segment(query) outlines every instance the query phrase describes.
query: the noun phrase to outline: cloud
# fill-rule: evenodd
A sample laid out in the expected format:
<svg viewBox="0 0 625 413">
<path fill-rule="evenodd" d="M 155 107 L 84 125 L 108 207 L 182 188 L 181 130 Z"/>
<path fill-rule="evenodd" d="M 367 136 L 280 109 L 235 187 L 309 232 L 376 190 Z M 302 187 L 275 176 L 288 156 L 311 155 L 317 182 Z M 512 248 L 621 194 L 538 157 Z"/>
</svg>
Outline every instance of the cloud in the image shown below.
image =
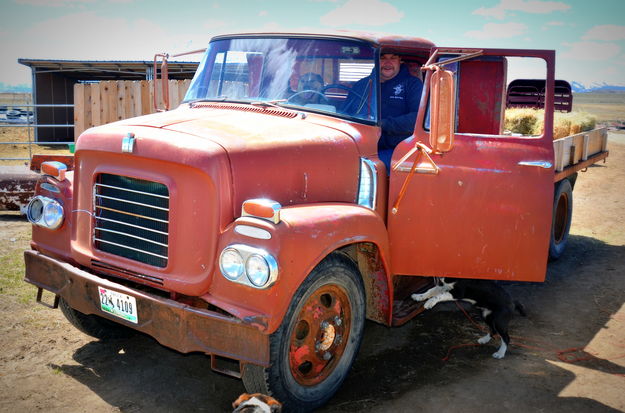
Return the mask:
<svg viewBox="0 0 625 413">
<path fill-rule="evenodd" d="M 207 29 L 213 30 L 217 30 L 223 28 L 227 26 L 227 22 L 222 20 L 216 19 L 208 19 L 206 20 L 205 20 L 202 26 Z"/>
<path fill-rule="evenodd" d="M 552 21 L 545 23 L 541 28 L 541 30 L 545 31 L 555 27 L 561 27 L 565 25 L 567 23 L 560 21 Z"/>
<path fill-rule="evenodd" d="M 480 15 L 487 17 L 492 17 L 498 19 L 504 19 L 508 11 L 518 11 L 535 14 L 547 14 L 556 11 L 564 11 L 570 9 L 571 6 L 565 3 L 556 1 L 528 0 L 501 0 L 499 4 L 491 8 L 482 7 L 474 11 L 473 14 Z"/>
<path fill-rule="evenodd" d="M 287 29 L 278 23 L 274 21 L 266 23 L 264 24 L 259 28 L 260 33 L 261 32 L 275 32 L 288 31 Z"/>
<path fill-rule="evenodd" d="M 63 7 L 72 6 L 86 4 L 95 2 L 95 0 L 14 0 L 17 4 L 34 6 Z"/>
<path fill-rule="evenodd" d="M 269 14 L 267 10 L 263 10 L 258 13 L 259 18 L 260 17 L 263 17 L 268 15 Z"/>
<path fill-rule="evenodd" d="M 625 40 L 625 26 L 613 25 L 598 25 L 600 26 L 595 26 L 586 32 L 582 38 L 584 40 L 601 40 L 606 41 Z"/>
<path fill-rule="evenodd" d="M 569 48 L 569 49 L 560 54 L 558 57 L 584 61 L 599 61 L 613 58 L 619 55 L 622 49 L 617 44 L 611 43 L 604 43 L 585 41 L 580 42 L 570 43 L 564 43 L 563 45 Z"/>
<path fill-rule="evenodd" d="M 504 23 L 500 24 L 494 23 L 488 23 L 483 26 L 481 30 L 475 30 L 464 33 L 466 37 L 478 39 L 501 39 L 514 37 L 526 33 L 528 28 L 525 24 L 519 23 Z"/>
<path fill-rule="evenodd" d="M 217 33 L 215 29 L 201 35 L 194 33 L 168 32 L 166 27 L 146 19 L 130 19 L 123 17 L 108 18 L 100 16 L 93 12 L 79 12 L 43 21 L 24 29 L 19 33 L 20 43 L 8 51 L 11 56 L 47 59 L 108 60 L 108 59 L 151 60 L 156 52 L 166 51 L 172 53 L 183 52 L 192 48 L 205 47 L 211 35 Z M 75 33 L 83 33 L 83 36 L 76 36 Z"/>
<path fill-rule="evenodd" d="M 378 0 L 348 0 L 345 4 L 331 11 L 319 19 L 322 25 L 334 27 L 341 27 L 351 25 L 380 26 L 398 22 L 404 17 L 404 13 L 400 11 L 392 4 Z"/>
</svg>

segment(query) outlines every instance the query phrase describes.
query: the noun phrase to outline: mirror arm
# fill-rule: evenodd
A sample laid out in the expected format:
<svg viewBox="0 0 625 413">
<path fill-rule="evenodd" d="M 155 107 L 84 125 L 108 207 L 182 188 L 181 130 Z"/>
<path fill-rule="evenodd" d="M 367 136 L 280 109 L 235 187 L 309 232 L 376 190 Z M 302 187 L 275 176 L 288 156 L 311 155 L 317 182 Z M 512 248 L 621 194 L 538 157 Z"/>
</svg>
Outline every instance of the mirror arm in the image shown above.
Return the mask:
<svg viewBox="0 0 625 413">
<path fill-rule="evenodd" d="M 457 57 L 434 63 L 433 62 L 439 54 L 439 50 L 437 48 L 428 60 L 425 65 L 422 66 L 422 70 L 438 70 L 442 68 L 442 66 L 454 63 L 461 61 L 468 60 L 483 55 L 484 51 L 480 50 L 470 53 L 462 54 Z"/>
<path fill-rule="evenodd" d="M 423 173 L 436 174 L 440 173 L 440 168 L 438 167 L 430 156 L 433 151 L 423 143 L 417 142 L 413 148 L 396 163 L 394 165 L 391 170 L 395 171 L 398 170 L 401 164 L 416 152 L 418 153 L 409 172 L 409 173 L 405 180 L 399 193 L 398 197 L 393 206 L 392 211 L 391 209 L 392 214 L 398 214 L 399 206 L 407 190 L 409 183 L 413 177 L 422 156 L 425 157 L 431 168 L 424 169 Z"/>
<path fill-rule="evenodd" d="M 166 52 L 161 54 L 155 54 L 154 58 L 153 69 L 153 79 L 154 95 L 153 99 L 154 109 L 158 112 L 166 111 L 169 110 L 168 70 L 168 60 L 169 56 Z M 161 71 L 162 91 L 163 102 L 166 109 L 159 109 L 157 93 L 158 87 L 157 85 L 158 81 L 158 76 L 157 61 L 158 57 L 162 57 Z"/>
</svg>

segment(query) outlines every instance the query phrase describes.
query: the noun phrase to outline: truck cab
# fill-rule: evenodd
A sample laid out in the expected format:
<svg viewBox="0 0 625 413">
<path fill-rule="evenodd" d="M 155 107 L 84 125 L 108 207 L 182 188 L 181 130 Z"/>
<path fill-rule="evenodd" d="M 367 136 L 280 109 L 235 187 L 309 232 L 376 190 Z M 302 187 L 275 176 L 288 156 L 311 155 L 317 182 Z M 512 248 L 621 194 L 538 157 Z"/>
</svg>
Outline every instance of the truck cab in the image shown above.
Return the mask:
<svg viewBox="0 0 625 413">
<path fill-rule="evenodd" d="M 77 141 L 74 172 L 55 162 L 46 165 L 28 214 L 33 226 L 32 250 L 25 253 L 27 281 L 56 295 L 55 303 L 78 329 L 99 338 L 128 328 L 148 333 L 162 344 L 182 352 L 201 351 L 211 356 L 213 369 L 242 378 L 248 391 L 271 394 L 297 411 L 318 408 L 336 392 L 349 371 L 361 341 L 365 318 L 386 325 L 401 325 L 423 309 L 407 297 L 430 286 L 432 277 L 457 277 L 528 281 L 544 281 L 552 218 L 553 188 L 553 145 L 551 136 L 554 51 L 534 51 L 438 48 L 422 38 L 344 32 L 331 34 L 244 34 L 217 36 L 210 42 L 182 104 L 176 110 L 130 119 L 86 130 Z M 377 143 L 382 131 L 379 62 L 382 53 L 392 53 L 423 66 L 424 82 L 414 133 L 395 147 L 389 171 L 378 156 Z M 541 58 L 547 67 L 545 133 L 531 138 L 503 135 L 507 55 Z M 356 91 L 353 84 L 364 79 L 367 86 Z"/>
</svg>

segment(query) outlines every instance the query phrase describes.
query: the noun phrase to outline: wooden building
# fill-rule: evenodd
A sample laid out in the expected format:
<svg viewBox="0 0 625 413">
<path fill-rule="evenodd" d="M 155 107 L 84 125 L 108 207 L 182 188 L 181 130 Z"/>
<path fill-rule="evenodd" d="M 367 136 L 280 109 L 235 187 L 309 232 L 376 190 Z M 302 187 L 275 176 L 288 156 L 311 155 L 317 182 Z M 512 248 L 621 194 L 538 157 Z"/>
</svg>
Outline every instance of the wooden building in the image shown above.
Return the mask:
<svg viewBox="0 0 625 413">
<path fill-rule="evenodd" d="M 73 141 L 75 135 L 74 122 L 86 118 L 81 114 L 75 114 L 73 106 L 76 100 L 85 106 L 84 95 L 74 97 L 75 90 L 88 91 L 96 87 L 75 88 L 76 85 L 91 85 L 107 82 L 113 87 L 111 81 L 150 81 L 154 77 L 152 61 L 92 61 L 48 60 L 20 58 L 17 62 L 31 68 L 32 74 L 33 101 L 34 105 L 46 105 L 35 108 L 35 124 L 40 125 L 55 125 L 55 127 L 38 126 L 35 131 L 35 139 L 39 142 L 58 142 Z M 168 66 L 170 79 L 179 81 L 192 79 L 199 62 L 187 62 L 169 61 Z M 132 85 L 125 84 L 121 87 L 124 93 L 136 93 L 142 88 Z M 83 124 L 78 126 L 82 128 L 89 125 L 89 121 L 82 120 Z M 141 100 L 135 96 L 128 95 L 128 99 Z M 117 118 L 107 117 L 106 121 L 117 120 Z M 118 109 L 108 109 L 102 108 L 101 110 L 116 111 Z M 116 93 L 120 89 L 115 82 Z M 125 112 L 121 115 L 127 117 Z M 127 105 L 124 100 L 123 105 Z"/>
</svg>

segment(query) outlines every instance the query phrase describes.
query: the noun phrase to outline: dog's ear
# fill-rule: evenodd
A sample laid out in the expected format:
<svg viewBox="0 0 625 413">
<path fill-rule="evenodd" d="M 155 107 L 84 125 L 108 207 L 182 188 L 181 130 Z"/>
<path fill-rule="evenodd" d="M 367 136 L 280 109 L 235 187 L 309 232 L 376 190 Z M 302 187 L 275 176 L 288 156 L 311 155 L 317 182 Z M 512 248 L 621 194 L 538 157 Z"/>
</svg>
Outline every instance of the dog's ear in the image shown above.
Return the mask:
<svg viewBox="0 0 625 413">
<path fill-rule="evenodd" d="M 235 409 L 243 402 L 248 399 L 243 399 L 244 396 L 246 396 L 245 392 L 244 394 L 240 395 L 236 400 L 232 402 L 232 408 Z"/>
<path fill-rule="evenodd" d="M 275 399 L 273 397 L 262 394 L 258 395 L 260 396 L 255 396 L 258 398 L 268 405 L 270 407 L 270 411 L 273 413 L 280 413 L 282 410 L 282 404 Z"/>
<path fill-rule="evenodd" d="M 251 395 L 247 393 L 244 393 L 240 395 L 232 404 L 233 409 L 235 409 L 242 403 L 252 398 L 255 395 Z"/>
</svg>

